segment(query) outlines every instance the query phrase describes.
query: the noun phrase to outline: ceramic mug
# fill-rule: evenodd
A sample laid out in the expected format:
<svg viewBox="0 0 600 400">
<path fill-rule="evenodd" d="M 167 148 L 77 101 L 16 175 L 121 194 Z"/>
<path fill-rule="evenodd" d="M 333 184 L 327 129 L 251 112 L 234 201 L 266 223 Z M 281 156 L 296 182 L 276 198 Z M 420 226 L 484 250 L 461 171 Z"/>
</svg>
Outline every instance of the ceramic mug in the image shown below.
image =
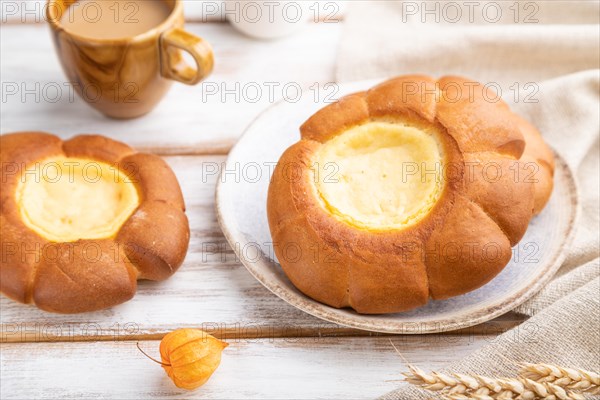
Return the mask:
<svg viewBox="0 0 600 400">
<path fill-rule="evenodd" d="M 190 85 L 196 84 L 209 75 L 213 68 L 214 62 L 212 49 L 206 41 L 183 30 L 184 21 L 182 0 L 161 0 L 168 6 L 169 14 L 160 24 L 142 33 L 132 36 L 113 39 L 88 37 L 72 32 L 61 23 L 62 15 L 78 0 L 48 0 L 47 14 L 56 50 L 64 71 L 75 90 L 87 103 L 107 116 L 115 118 L 131 118 L 143 115 L 152 110 L 166 93 L 174 80 Z M 196 64 L 195 69 L 184 62 L 181 51 L 185 51 L 191 55 Z"/>
</svg>

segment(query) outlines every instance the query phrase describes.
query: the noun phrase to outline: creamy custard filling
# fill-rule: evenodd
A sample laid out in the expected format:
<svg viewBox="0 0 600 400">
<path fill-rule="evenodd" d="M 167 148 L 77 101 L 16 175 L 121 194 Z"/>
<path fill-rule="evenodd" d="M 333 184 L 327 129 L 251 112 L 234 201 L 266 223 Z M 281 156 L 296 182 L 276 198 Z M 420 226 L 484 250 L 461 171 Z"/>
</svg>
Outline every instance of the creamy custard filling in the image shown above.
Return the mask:
<svg viewBox="0 0 600 400">
<path fill-rule="evenodd" d="M 324 207 L 340 221 L 362 229 L 377 230 L 403 229 L 419 221 L 429 213 L 439 198 L 443 188 L 442 169 L 442 155 L 434 133 L 397 123 L 381 122 L 371 122 L 350 129 L 325 143 L 318 149 L 314 160 L 315 186 Z"/>
<path fill-rule="evenodd" d="M 82 239 L 99 239 L 113 237 L 139 205 L 139 197 L 136 187 L 127 176 L 114 166 L 98 161 L 79 158 L 54 157 L 29 166 L 22 176 L 16 191 L 16 201 L 23 221 L 25 225 L 46 239 L 56 242 L 70 242 Z"/>
</svg>

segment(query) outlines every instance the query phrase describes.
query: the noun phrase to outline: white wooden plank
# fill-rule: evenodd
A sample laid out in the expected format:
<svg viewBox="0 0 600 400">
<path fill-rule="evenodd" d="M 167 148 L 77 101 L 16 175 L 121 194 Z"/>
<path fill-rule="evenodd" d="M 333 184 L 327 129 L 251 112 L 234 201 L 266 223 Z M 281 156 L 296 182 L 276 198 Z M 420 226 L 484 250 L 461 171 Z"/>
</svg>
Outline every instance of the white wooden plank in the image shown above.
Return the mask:
<svg viewBox="0 0 600 400">
<path fill-rule="evenodd" d="M 223 156 L 175 156 L 166 158 L 178 177 L 185 199 L 192 233 L 188 255 L 180 270 L 165 282 L 140 282 L 136 296 L 127 303 L 104 311 L 74 315 L 49 314 L 29 305 L 17 303 L 4 297 L 0 298 L 0 342 L 27 341 L 42 341 L 108 340 L 135 337 L 156 338 L 177 327 L 201 327 L 223 337 L 308 336 L 330 333 L 352 335 L 369 333 L 350 330 L 320 320 L 294 308 L 271 293 L 253 278 L 240 263 L 222 235 L 214 211 L 214 189 L 217 178 L 217 171 L 225 160 Z M 471 328 L 465 333 L 482 332 L 491 334 L 503 331 L 523 320 L 517 316 L 511 314 L 477 328 Z"/>
<path fill-rule="evenodd" d="M 28 130 L 46 130 L 64 137 L 83 132 L 95 132 L 125 141 L 138 147 L 154 147 L 165 153 L 196 153 L 225 152 L 254 117 L 270 104 L 284 96 L 297 97 L 297 87 L 307 88 L 316 83 L 325 83 L 332 80 L 337 42 L 341 24 L 331 23 L 308 24 L 300 34 L 273 41 L 257 41 L 241 35 L 228 24 L 219 23 L 187 24 L 188 30 L 210 41 L 215 51 L 216 63 L 214 74 L 201 84 L 193 87 L 175 83 L 167 96 L 152 113 L 137 119 L 124 121 L 107 119 L 72 94 L 71 87 L 66 81 L 52 46 L 48 28 L 42 24 L 32 25 L 5 25 L 0 26 L 2 54 L 0 65 L 2 81 L 1 133 Z M 315 96 L 310 90 L 306 95 Z"/>
<path fill-rule="evenodd" d="M 407 370 L 404 362 L 394 351 L 387 338 L 303 338 L 299 339 L 271 339 L 231 341 L 223 353 L 221 365 L 207 384 L 196 391 L 190 392 L 176 388 L 158 365 L 147 359 L 138 351 L 134 342 L 110 342 L 2 344 L 0 376 L 2 380 L 0 395 L 2 399 L 90 398 L 147 399 L 166 398 L 187 399 L 258 398 L 262 399 L 291 398 L 297 399 L 372 398 L 385 393 L 403 384 L 401 372 Z M 394 337 L 394 343 L 409 362 L 427 370 L 440 368 L 452 361 L 458 360 L 487 343 L 489 339 L 483 336 L 433 336 Z M 146 341 L 139 344 L 145 351 L 158 358 L 158 341 Z"/>
</svg>

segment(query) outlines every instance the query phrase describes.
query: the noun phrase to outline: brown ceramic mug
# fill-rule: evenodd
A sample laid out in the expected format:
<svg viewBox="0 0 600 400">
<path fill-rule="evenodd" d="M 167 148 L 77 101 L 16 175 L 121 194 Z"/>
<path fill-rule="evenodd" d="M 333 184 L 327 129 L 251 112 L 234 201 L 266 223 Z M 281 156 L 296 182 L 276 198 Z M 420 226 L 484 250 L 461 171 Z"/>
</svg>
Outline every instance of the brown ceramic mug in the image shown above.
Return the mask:
<svg viewBox="0 0 600 400">
<path fill-rule="evenodd" d="M 165 20 L 143 32 L 128 36 L 112 38 L 96 37 L 72 30 L 62 18 L 79 1 L 75 0 L 48 0 L 47 15 L 52 31 L 55 47 L 64 71 L 75 90 L 88 104 L 108 116 L 116 118 L 131 118 L 140 116 L 152 110 L 168 90 L 173 80 L 190 85 L 196 84 L 209 75 L 212 70 L 214 62 L 212 49 L 206 41 L 183 30 L 184 21 L 182 0 L 160 0 L 166 7 Z M 184 62 L 181 51 L 185 51 L 191 55 L 196 64 L 196 68 L 191 67 Z"/>
</svg>

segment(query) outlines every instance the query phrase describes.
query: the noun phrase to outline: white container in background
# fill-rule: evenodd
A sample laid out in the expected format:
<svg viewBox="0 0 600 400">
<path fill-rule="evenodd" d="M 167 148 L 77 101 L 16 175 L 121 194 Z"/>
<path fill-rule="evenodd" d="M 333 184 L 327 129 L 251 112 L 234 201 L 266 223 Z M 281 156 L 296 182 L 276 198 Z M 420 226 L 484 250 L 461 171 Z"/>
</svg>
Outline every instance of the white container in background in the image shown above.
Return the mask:
<svg viewBox="0 0 600 400">
<path fill-rule="evenodd" d="M 314 12 L 310 6 L 318 3 L 304 0 L 272 0 L 268 1 L 244 0 L 226 0 L 222 6 L 226 8 L 222 11 L 226 18 L 236 29 L 245 34 L 252 37 L 262 39 L 273 39 L 289 35 L 299 30 L 306 25 L 308 21 L 313 19 Z"/>
</svg>

